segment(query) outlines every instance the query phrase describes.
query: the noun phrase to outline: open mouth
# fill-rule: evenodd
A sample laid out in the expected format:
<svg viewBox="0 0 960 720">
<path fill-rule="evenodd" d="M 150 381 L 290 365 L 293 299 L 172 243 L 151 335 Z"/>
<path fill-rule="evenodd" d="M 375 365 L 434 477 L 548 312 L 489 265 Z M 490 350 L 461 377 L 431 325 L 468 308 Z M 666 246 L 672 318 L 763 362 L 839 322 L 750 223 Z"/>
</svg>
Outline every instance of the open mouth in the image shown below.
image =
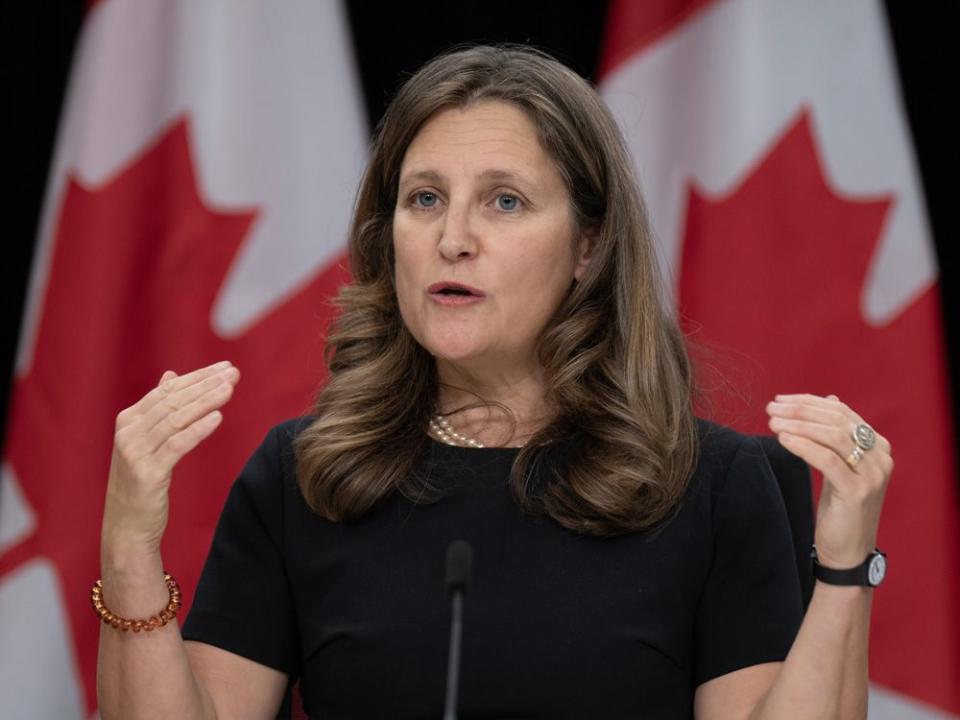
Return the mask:
<svg viewBox="0 0 960 720">
<path fill-rule="evenodd" d="M 460 283 L 448 282 L 439 282 L 432 285 L 428 288 L 428 292 L 432 295 L 450 298 L 480 298 L 484 297 L 484 293 L 477 289 Z"/>
</svg>

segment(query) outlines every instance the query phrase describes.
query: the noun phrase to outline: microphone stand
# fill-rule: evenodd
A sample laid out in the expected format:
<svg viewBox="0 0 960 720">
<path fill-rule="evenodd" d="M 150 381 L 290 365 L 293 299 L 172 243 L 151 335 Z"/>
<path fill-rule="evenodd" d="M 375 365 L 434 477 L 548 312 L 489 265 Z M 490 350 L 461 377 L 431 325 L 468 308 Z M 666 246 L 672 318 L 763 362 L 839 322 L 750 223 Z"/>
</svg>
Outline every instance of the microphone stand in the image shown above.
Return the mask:
<svg viewBox="0 0 960 720">
<path fill-rule="evenodd" d="M 449 545 L 447 553 L 446 582 L 448 591 L 451 595 L 452 615 L 448 661 L 446 695 L 443 720 L 456 720 L 456 713 L 458 698 L 459 676 L 462 636 L 464 595 L 470 583 L 472 566 L 472 548 L 466 541 L 456 540 Z"/>
</svg>

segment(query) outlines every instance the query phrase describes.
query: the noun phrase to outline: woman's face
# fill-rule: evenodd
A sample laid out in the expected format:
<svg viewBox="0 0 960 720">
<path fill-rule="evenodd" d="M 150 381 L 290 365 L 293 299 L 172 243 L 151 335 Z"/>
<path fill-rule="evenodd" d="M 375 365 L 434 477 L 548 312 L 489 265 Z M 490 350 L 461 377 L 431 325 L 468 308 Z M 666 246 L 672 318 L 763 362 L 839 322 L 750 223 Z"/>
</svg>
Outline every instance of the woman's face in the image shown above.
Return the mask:
<svg viewBox="0 0 960 720">
<path fill-rule="evenodd" d="M 559 171 L 538 140 L 536 130 L 523 111 L 505 102 L 485 101 L 464 108 L 442 110 L 425 123 L 408 148 L 402 164 L 393 227 L 397 295 L 403 320 L 415 339 L 434 356 L 482 371 L 526 367 L 536 362 L 535 349 L 538 340 L 575 278 L 579 279 L 587 265 L 587 241 L 577 238 L 570 197 Z"/>
</svg>

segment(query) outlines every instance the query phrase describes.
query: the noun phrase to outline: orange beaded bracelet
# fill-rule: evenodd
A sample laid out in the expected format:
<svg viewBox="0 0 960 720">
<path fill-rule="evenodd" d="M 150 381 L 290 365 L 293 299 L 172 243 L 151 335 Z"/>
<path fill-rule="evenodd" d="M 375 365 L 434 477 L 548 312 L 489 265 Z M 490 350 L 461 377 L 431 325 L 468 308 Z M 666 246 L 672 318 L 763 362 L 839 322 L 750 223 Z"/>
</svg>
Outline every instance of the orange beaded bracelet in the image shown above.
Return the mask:
<svg viewBox="0 0 960 720">
<path fill-rule="evenodd" d="M 103 602 L 103 588 L 101 580 L 97 580 L 91 591 L 91 600 L 94 610 L 104 623 L 125 631 L 133 630 L 135 632 L 143 631 L 148 632 L 162 627 L 175 617 L 181 605 L 181 592 L 178 583 L 168 572 L 163 575 L 169 592 L 169 601 L 166 607 L 155 616 L 142 620 L 131 620 L 119 617 L 110 611 Z"/>
</svg>

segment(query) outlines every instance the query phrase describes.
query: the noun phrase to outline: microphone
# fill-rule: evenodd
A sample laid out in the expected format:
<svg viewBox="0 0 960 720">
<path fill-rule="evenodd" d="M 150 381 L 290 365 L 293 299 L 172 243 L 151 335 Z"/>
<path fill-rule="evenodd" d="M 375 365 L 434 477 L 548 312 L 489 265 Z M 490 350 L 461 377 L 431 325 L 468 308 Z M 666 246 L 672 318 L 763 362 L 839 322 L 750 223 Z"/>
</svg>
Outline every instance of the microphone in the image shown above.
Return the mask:
<svg viewBox="0 0 960 720">
<path fill-rule="evenodd" d="M 446 561 L 446 588 L 452 599 L 452 617 L 449 649 L 445 706 L 443 720 L 456 720 L 456 714 L 459 678 L 463 615 L 463 601 L 464 595 L 470 584 L 472 569 L 472 549 L 469 543 L 463 540 L 454 540 L 448 547 Z"/>
</svg>

